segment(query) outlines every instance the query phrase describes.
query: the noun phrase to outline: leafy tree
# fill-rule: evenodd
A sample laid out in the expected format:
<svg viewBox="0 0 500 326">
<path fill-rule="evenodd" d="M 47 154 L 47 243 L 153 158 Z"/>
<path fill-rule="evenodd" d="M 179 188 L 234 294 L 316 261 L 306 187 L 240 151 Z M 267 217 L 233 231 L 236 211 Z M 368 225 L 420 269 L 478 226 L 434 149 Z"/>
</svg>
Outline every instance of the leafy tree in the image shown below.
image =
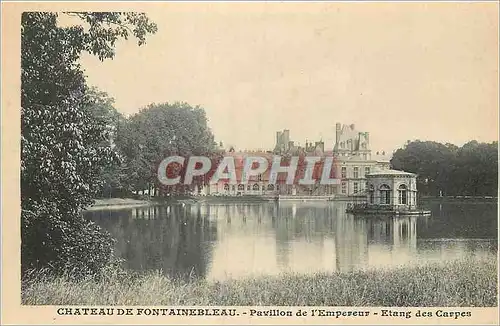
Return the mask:
<svg viewBox="0 0 500 326">
<path fill-rule="evenodd" d="M 116 156 L 114 161 L 110 164 L 104 167 L 99 175 L 99 179 L 102 183 L 97 195 L 100 197 L 107 197 L 124 196 L 130 194 L 127 184 L 127 176 L 126 174 L 128 170 L 123 158 L 123 154 L 120 149 L 116 144 L 119 130 L 126 124 L 126 119 L 122 114 L 118 112 L 114 106 L 114 99 L 110 97 L 107 93 L 100 91 L 95 88 L 90 88 L 87 93 L 91 98 L 94 104 L 90 107 L 95 118 L 105 122 L 110 133 L 109 138 L 103 142 L 103 146 L 110 146 Z"/>
<path fill-rule="evenodd" d="M 151 104 L 127 120 L 126 126 L 119 130 L 117 141 L 118 147 L 123 151 L 130 173 L 131 188 L 137 191 L 150 188 L 161 189 L 165 192 L 184 191 L 183 187 L 164 188 L 159 184 L 157 170 L 158 166 L 163 159 L 172 155 L 184 156 L 187 162 L 190 156 L 199 156 L 203 155 L 215 158 L 217 157 L 216 145 L 212 132 L 208 126 L 205 111 L 200 107 L 192 107 L 186 103 L 162 104 Z M 184 175 L 187 163 L 177 173 Z"/>
<path fill-rule="evenodd" d="M 83 71 L 78 62 L 82 51 L 88 51 L 103 60 L 114 56 L 114 44 L 119 37 L 127 38 L 130 33 L 136 36 L 140 44 L 144 43 L 145 35 L 156 31 L 156 26 L 150 22 L 144 14 L 126 13 L 75 13 L 87 23 L 87 29 L 82 25 L 60 27 L 57 22 L 58 14 L 43 12 L 27 12 L 22 14 L 21 61 L 22 74 L 21 103 L 21 148 L 22 258 L 22 269 L 45 267 L 57 272 L 70 269 L 78 275 L 98 272 L 112 257 L 112 239 L 94 224 L 83 219 L 79 212 L 91 203 L 99 188 L 99 173 L 112 162 L 115 156 L 108 142 L 112 131 L 109 127 L 109 117 L 97 114 L 99 96 L 89 91 Z"/>
<path fill-rule="evenodd" d="M 397 150 L 394 154 L 391 163 L 394 168 L 418 174 L 418 184 L 420 192 L 427 195 L 469 195 L 488 195 L 493 196 L 497 195 L 498 155 L 498 143 L 494 142 L 490 144 L 480 143 L 473 141 L 466 143 L 460 148 L 452 144 L 444 144 L 428 141 L 415 141 L 407 143 L 405 147 Z"/>
</svg>

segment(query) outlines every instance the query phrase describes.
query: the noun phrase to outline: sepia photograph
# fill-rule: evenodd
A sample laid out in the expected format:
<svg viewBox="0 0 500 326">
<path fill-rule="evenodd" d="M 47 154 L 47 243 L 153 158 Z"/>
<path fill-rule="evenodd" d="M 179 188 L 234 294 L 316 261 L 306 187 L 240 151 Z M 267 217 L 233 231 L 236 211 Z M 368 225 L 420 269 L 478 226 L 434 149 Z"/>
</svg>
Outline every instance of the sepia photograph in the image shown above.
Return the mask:
<svg viewBox="0 0 500 326">
<path fill-rule="evenodd" d="M 2 305 L 12 322 L 26 311 L 45 311 L 49 323 L 83 323 L 100 318 L 133 316 L 132 323 L 164 323 L 213 322 L 259 324 L 286 323 L 361 323 L 498 324 L 498 213 L 499 5 L 497 1 L 471 2 L 95 2 L 2 2 L 2 287 L 9 284 L 9 293 L 2 290 Z"/>
</svg>

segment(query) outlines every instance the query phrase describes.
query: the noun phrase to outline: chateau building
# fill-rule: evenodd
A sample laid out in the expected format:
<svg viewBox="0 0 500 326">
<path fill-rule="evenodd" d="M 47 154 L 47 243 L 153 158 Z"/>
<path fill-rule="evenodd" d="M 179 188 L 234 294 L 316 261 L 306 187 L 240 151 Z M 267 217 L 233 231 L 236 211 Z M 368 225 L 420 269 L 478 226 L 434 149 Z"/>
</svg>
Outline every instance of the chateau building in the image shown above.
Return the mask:
<svg viewBox="0 0 500 326">
<path fill-rule="evenodd" d="M 390 158 L 385 155 L 385 152 L 373 154 L 371 150 L 369 133 L 357 131 L 354 124 L 348 125 L 343 125 L 336 123 L 336 139 L 332 154 L 336 159 L 336 170 L 340 172 L 341 185 L 336 194 L 342 196 L 350 196 L 365 195 L 367 188 L 367 182 L 366 175 L 375 169 L 388 169 L 390 166 Z"/>
<path fill-rule="evenodd" d="M 368 189 L 366 176 L 376 169 L 388 169 L 390 165 L 389 159 L 384 152 L 373 154 L 370 145 L 369 132 L 361 132 L 356 129 L 354 124 L 344 125 L 337 123 L 335 143 L 332 150 L 326 152 L 323 140 L 312 142 L 306 141 L 306 147 L 297 146 L 291 139 L 289 130 L 277 131 L 276 136 L 276 144 L 273 151 L 239 152 L 231 151 L 225 155 L 234 156 L 237 179 L 237 184 L 232 184 L 227 180 L 221 180 L 216 184 L 207 185 L 198 191 L 204 194 L 215 194 L 232 196 L 247 195 L 267 195 L 271 196 L 282 195 L 304 195 L 333 196 L 340 197 L 361 196 L 365 197 Z M 318 176 L 322 172 L 316 173 L 317 183 L 313 185 L 301 185 L 297 183 L 288 186 L 285 182 L 287 176 L 283 173 L 278 175 L 276 184 L 269 184 L 273 155 L 284 155 L 313 156 L 325 158 L 333 156 L 332 177 L 339 179 L 338 184 L 324 185 L 320 184 Z M 241 183 L 244 166 L 244 158 L 248 156 L 254 156 L 265 157 L 268 162 L 268 170 L 252 179 L 246 184 Z M 316 164 L 315 171 L 322 171 L 324 161 Z M 299 162 L 298 171 L 301 170 Z"/>
</svg>

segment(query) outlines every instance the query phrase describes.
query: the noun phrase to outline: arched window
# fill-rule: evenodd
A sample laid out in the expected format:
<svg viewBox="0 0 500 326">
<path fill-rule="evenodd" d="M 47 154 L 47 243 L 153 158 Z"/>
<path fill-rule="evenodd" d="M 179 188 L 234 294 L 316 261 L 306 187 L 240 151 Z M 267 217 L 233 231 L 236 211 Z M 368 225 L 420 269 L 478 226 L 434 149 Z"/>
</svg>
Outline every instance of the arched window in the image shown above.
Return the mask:
<svg viewBox="0 0 500 326">
<path fill-rule="evenodd" d="M 254 184 L 253 186 L 253 190 L 256 191 L 258 191 L 260 187 L 259 186 L 258 184 Z"/>
<path fill-rule="evenodd" d="M 403 204 L 404 205 L 408 204 L 407 187 L 405 184 L 401 184 L 398 188 L 398 198 L 399 204 Z"/>
<path fill-rule="evenodd" d="M 227 184 L 224 184 L 224 190 L 229 191 L 229 188 L 230 190 L 229 184 L 225 183 Z"/>
<path fill-rule="evenodd" d="M 238 191 L 244 191 L 244 187 L 245 188 L 243 184 L 239 184 L 238 187 Z"/>
<path fill-rule="evenodd" d="M 267 188 L 269 191 L 273 191 L 274 189 L 274 184 L 268 184 Z"/>
<path fill-rule="evenodd" d="M 391 204 L 391 189 L 388 185 L 384 184 L 383 184 L 379 187 L 380 195 L 380 204 Z"/>
</svg>

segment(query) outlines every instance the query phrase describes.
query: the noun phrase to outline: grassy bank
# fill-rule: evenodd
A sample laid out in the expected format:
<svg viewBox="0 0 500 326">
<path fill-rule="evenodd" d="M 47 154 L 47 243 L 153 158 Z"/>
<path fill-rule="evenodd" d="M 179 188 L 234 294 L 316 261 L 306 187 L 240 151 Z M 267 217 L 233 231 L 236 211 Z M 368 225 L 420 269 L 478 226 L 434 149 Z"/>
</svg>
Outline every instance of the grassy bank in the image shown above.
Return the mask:
<svg viewBox="0 0 500 326">
<path fill-rule="evenodd" d="M 395 270 L 303 275 L 262 276 L 251 278 L 213 282 L 197 280 L 187 281 L 172 280 L 158 273 L 152 273 L 144 275 L 133 275 L 129 273 L 112 273 L 102 280 L 85 280 L 74 282 L 65 277 L 51 278 L 39 274 L 34 274 L 23 282 L 22 297 L 23 304 L 48 305 L 215 305 L 322 305 L 345 306 L 497 306 L 497 259 L 492 254 L 491 258 L 457 261 L 446 264 L 437 264 L 420 267 L 404 267 Z"/>
<path fill-rule="evenodd" d="M 199 202 L 202 203 L 216 204 L 233 203 L 253 203 L 268 202 L 268 199 L 258 196 L 246 195 L 248 196 L 201 196 L 197 197 L 189 196 L 163 197 L 153 197 L 147 200 L 146 199 L 122 198 L 117 198 L 95 199 L 95 204 L 91 207 L 87 208 L 87 210 L 93 210 L 134 207 L 152 205 L 156 204 L 195 203 Z"/>
<path fill-rule="evenodd" d="M 142 200 L 130 198 L 107 198 L 105 199 L 95 199 L 95 201 L 92 207 L 87 208 L 87 210 L 107 208 L 117 207 L 134 206 L 142 206 L 150 204 L 150 201 L 146 200 Z"/>
</svg>

